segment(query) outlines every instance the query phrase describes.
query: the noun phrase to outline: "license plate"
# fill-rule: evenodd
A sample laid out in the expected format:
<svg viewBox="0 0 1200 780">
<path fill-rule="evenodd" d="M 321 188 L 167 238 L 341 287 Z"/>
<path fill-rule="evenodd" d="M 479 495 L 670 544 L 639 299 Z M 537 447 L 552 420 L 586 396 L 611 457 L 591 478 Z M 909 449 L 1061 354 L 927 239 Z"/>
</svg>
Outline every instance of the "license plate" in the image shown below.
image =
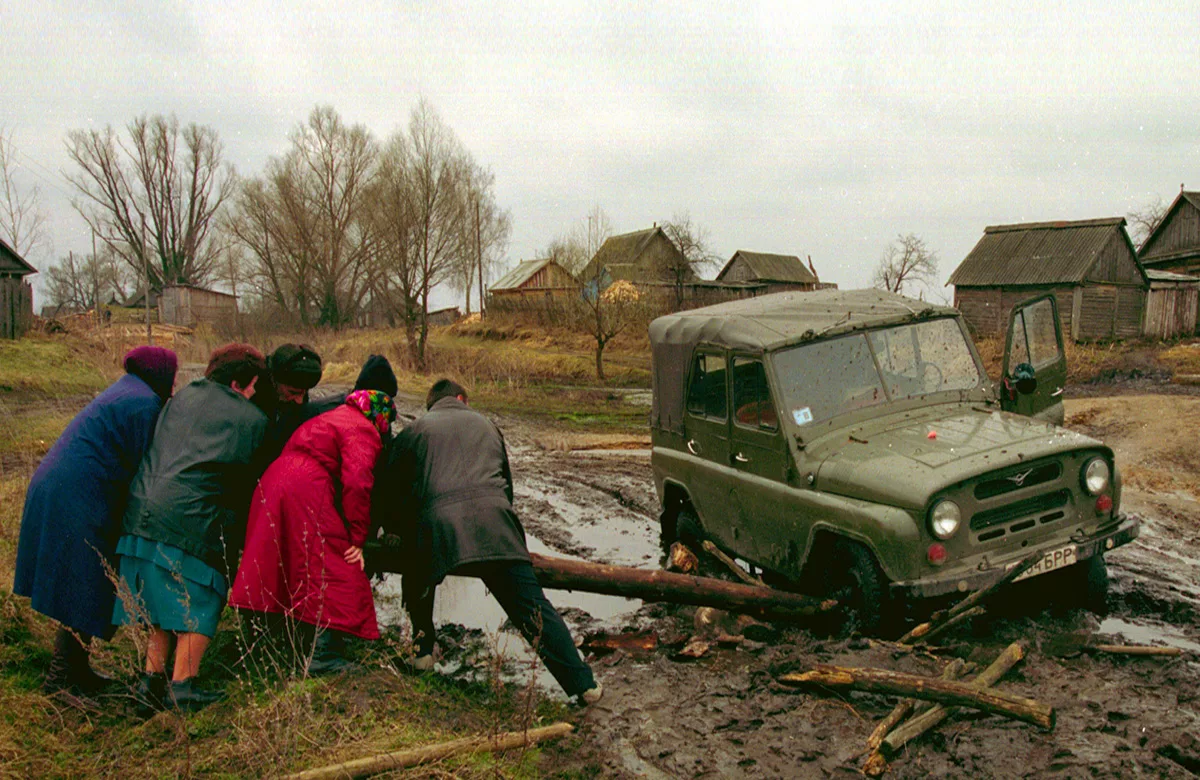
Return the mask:
<svg viewBox="0 0 1200 780">
<path fill-rule="evenodd" d="M 1077 563 L 1077 547 L 1072 544 L 1065 547 L 1046 552 L 1041 560 L 1017 577 L 1014 582 L 1019 581 L 1052 571 L 1064 568 Z"/>
</svg>

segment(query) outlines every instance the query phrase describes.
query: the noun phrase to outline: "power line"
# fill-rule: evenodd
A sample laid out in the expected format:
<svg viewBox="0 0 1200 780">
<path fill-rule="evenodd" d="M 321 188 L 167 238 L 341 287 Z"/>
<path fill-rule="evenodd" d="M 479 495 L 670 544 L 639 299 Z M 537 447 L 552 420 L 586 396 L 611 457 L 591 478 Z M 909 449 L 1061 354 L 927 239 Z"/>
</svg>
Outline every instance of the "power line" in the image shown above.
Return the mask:
<svg viewBox="0 0 1200 780">
<path fill-rule="evenodd" d="M 72 193 L 68 192 L 61 188 L 57 182 L 47 179 L 32 168 L 31 165 L 39 168 L 51 177 L 60 177 L 70 185 L 70 181 L 63 173 L 52 171 L 25 152 L 12 141 L 11 136 L 7 140 L 8 146 L 20 156 L 26 160 L 28 164 L 24 166 L 33 176 L 46 185 L 51 187 L 68 199 L 73 197 Z"/>
</svg>

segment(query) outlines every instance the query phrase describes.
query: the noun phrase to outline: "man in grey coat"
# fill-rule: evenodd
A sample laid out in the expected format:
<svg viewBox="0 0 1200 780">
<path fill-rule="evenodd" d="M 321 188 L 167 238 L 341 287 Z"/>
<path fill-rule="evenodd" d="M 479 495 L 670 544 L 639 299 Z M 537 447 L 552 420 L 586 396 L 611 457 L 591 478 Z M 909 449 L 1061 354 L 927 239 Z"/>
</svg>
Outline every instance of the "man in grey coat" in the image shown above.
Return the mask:
<svg viewBox="0 0 1200 780">
<path fill-rule="evenodd" d="M 401 491 L 392 505 L 404 515 L 402 534 L 412 541 L 412 558 L 403 579 L 404 599 L 412 621 L 416 648 L 415 668 L 432 669 L 435 638 L 433 611 L 435 587 L 449 574 L 480 577 L 516 627 L 533 646 L 568 696 L 589 704 L 599 700 L 602 692 L 590 668 L 582 659 L 561 616 L 547 600 L 531 566 L 523 529 L 512 507 L 512 478 L 502 433 L 491 421 L 468 407 L 466 389 L 449 379 L 435 381 L 426 398 L 427 414 L 410 424 L 396 437 L 391 454 L 391 483 Z M 412 496 L 402 495 L 409 484 Z"/>
</svg>

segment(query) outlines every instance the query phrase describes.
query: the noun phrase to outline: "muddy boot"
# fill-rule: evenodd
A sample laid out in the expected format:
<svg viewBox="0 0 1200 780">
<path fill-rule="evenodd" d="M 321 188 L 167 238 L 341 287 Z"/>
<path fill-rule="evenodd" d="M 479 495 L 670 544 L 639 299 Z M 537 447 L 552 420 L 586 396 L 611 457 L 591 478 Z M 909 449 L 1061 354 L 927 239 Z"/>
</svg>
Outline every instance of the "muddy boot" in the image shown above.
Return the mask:
<svg viewBox="0 0 1200 780">
<path fill-rule="evenodd" d="M 222 693 L 199 690 L 193 687 L 194 678 L 189 678 L 181 681 L 172 681 L 169 686 L 166 702 L 168 706 L 175 706 L 185 712 L 194 712 L 225 698 Z"/>
<path fill-rule="evenodd" d="M 138 714 L 143 717 L 147 717 L 170 706 L 167 695 L 168 679 L 164 673 L 157 673 L 143 672 L 134 691 L 134 696 L 137 707 Z"/>
<path fill-rule="evenodd" d="M 329 630 L 319 632 L 315 638 L 313 654 L 306 670 L 310 676 L 316 676 L 335 673 L 343 670 L 353 665 L 344 657 L 345 647 L 344 638 L 340 631 Z"/>
</svg>

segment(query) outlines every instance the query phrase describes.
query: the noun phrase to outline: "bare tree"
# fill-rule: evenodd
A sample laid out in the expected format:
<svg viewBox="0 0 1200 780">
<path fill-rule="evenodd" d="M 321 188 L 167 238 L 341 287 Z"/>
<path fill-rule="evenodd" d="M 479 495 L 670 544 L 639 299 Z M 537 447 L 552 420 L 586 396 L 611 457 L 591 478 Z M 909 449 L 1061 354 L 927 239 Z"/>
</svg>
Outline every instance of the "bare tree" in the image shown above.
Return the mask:
<svg viewBox="0 0 1200 780">
<path fill-rule="evenodd" d="M 17 254 L 27 259 L 34 252 L 45 247 L 49 240 L 47 232 L 47 219 L 41 205 L 40 191 L 37 185 L 30 186 L 22 193 L 17 181 L 17 171 L 19 164 L 16 159 L 16 148 L 13 142 L 13 132 L 0 125 L 0 235 Z"/>
<path fill-rule="evenodd" d="M 936 252 L 928 249 L 923 239 L 911 233 L 904 235 L 899 235 L 896 240 L 888 245 L 875 271 L 873 283 L 874 287 L 902 295 L 905 284 L 914 283 L 931 284 L 936 281 L 938 262 Z"/>
<path fill-rule="evenodd" d="M 428 304 L 430 291 L 450 274 L 454 258 L 461 256 L 465 231 L 463 227 L 467 212 L 463 190 L 469 165 L 460 143 L 450 128 L 443 123 L 429 103 L 422 98 L 411 114 L 406 147 L 408 155 L 408 194 L 411 215 L 414 221 L 418 271 L 418 292 L 422 315 L 417 344 L 416 362 L 419 369 L 425 369 L 425 351 L 428 335 Z"/>
<path fill-rule="evenodd" d="M 455 260 L 450 276 L 450 283 L 456 291 L 465 293 L 465 307 L 467 315 L 471 313 L 471 291 L 477 280 L 482 313 L 484 296 L 483 291 L 488 273 L 498 262 L 507 244 L 511 229 L 511 217 L 508 211 L 499 208 L 494 196 L 494 174 L 476 165 L 468 159 L 463 190 L 467 218 L 462 222 L 466 233 L 462 242 L 462 253 Z"/>
<path fill-rule="evenodd" d="M 77 256 L 71 252 L 46 270 L 46 293 L 50 304 L 58 309 L 66 308 L 75 311 L 84 311 L 103 304 L 110 297 L 124 298 L 126 281 L 116 256 L 109 250 L 94 254 Z"/>
<path fill-rule="evenodd" d="M 599 381 L 606 380 L 603 359 L 605 347 L 620 333 L 643 317 L 644 305 L 641 294 L 631 282 L 620 279 L 601 290 L 585 287 L 581 301 L 582 316 L 581 321 L 596 342 L 595 357 L 596 376 Z"/>
<path fill-rule="evenodd" d="M 393 325 L 399 322 L 404 329 L 410 359 L 416 364 L 419 356 L 418 331 L 422 321 L 421 292 L 421 266 L 418 248 L 417 222 L 409 192 L 408 137 L 402 132 L 393 135 L 385 144 L 380 155 L 378 172 L 370 194 L 368 213 L 373 251 L 371 282 L 372 308 L 385 314 Z"/>
<path fill-rule="evenodd" d="M 73 204 L 98 237 L 141 274 L 148 270 L 153 288 L 176 283 L 201 284 L 209 277 L 215 258 L 210 235 L 219 211 L 234 189 L 236 178 L 232 167 L 222 162 L 223 146 L 214 128 L 191 124 L 181 130 L 176 117 L 142 117 L 128 125 L 128 141 L 121 140 L 110 126 L 102 130 L 78 130 L 68 133 L 67 152 L 79 169 L 69 177 L 80 195 Z"/>
<path fill-rule="evenodd" d="M 352 320 L 369 290 L 371 250 L 366 213 L 367 196 L 376 173 L 378 145 L 363 125 L 347 126 L 331 107 L 316 107 L 291 136 L 291 147 L 282 157 L 269 160 L 264 177 L 247 180 L 239 190 L 227 230 L 245 247 L 255 268 L 250 281 L 263 296 L 304 324 L 342 325 Z"/>
<path fill-rule="evenodd" d="M 701 272 L 715 265 L 718 261 L 716 255 L 710 251 L 708 232 L 693 222 L 689 214 L 685 213 L 673 215 L 672 220 L 662 223 L 662 229 L 678 250 L 678 254 L 669 259 L 662 270 L 674 288 L 676 309 L 682 308 L 684 299 L 684 285 L 700 277 Z"/>
<path fill-rule="evenodd" d="M 1154 200 L 1137 209 L 1132 211 L 1126 215 L 1126 220 L 1129 226 L 1130 237 L 1132 242 L 1138 249 L 1142 247 L 1165 217 L 1168 207 L 1159 196 L 1155 196 Z"/>
</svg>

